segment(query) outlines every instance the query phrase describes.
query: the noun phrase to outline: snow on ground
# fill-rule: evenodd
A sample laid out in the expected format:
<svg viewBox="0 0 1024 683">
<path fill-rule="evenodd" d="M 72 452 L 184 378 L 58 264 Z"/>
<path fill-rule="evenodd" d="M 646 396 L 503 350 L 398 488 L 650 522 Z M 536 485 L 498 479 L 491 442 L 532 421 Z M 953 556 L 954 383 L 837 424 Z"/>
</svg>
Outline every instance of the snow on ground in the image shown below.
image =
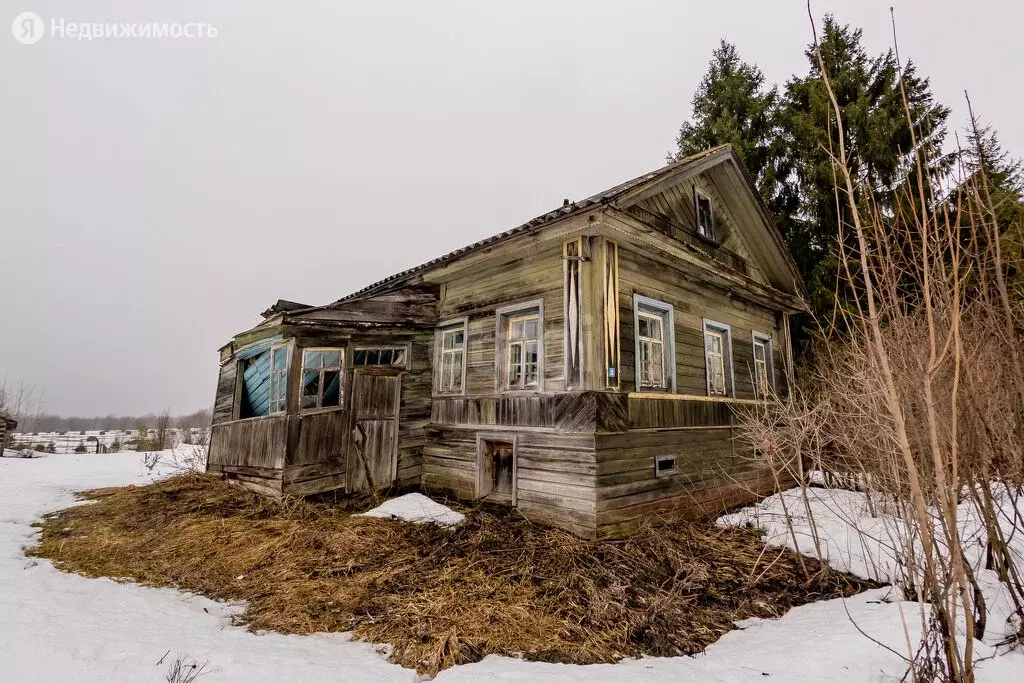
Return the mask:
<svg viewBox="0 0 1024 683">
<path fill-rule="evenodd" d="M 394 518 L 413 523 L 434 523 L 447 526 L 454 526 L 463 522 L 465 518 L 462 514 L 419 493 L 410 493 L 389 500 L 381 505 L 366 512 L 355 515 L 362 517 L 373 517 Z"/>
<path fill-rule="evenodd" d="M 759 503 L 720 518 L 717 523 L 724 525 L 752 524 L 764 529 L 767 543 L 788 547 L 816 558 L 815 535 L 822 556 L 835 568 L 866 578 L 895 584 L 900 575 L 898 556 L 904 552 L 901 538 L 906 537 L 902 524 L 881 510 L 878 500 L 870 501 L 867 494 L 850 490 L 813 487 L 806 489 L 808 500 L 805 505 L 800 489 L 791 489 L 769 497 Z M 983 569 L 985 541 L 984 526 L 972 504 L 964 503 L 958 509 L 958 530 L 964 542 L 965 555 L 971 563 L 983 592 L 988 610 L 988 622 L 984 642 L 995 646 L 1014 634 L 1020 625 L 1010 618 L 1014 611 L 1011 596 L 994 571 Z M 1013 529 L 1014 509 L 1005 492 L 994 484 L 992 493 L 1003 509 L 1001 523 L 1018 567 L 1024 568 L 1024 529 Z M 916 608 L 911 618 L 920 618 L 920 610 Z M 1019 679 L 1024 680 L 1023 669 Z"/>
<path fill-rule="evenodd" d="M 201 681 L 417 681 L 416 673 L 388 663 L 376 646 L 350 641 L 344 633 L 301 636 L 254 634 L 229 623 L 240 607 L 169 589 L 155 589 L 59 572 L 48 562 L 24 557 L 23 548 L 34 543 L 31 523 L 44 514 L 74 504 L 73 491 L 97 487 L 145 483 L 167 471 L 168 465 L 158 465 L 152 473 L 144 466 L 143 453 L 56 455 L 35 459 L 5 458 L 0 461 L 0 681 L 162 681 L 168 662 L 181 652 L 209 665 Z M 890 601 L 890 589 L 879 589 L 844 600 L 825 601 L 795 608 L 778 620 L 748 620 L 696 657 L 646 658 L 609 665 L 577 666 L 529 662 L 496 656 L 441 672 L 436 680 L 442 683 L 473 681 L 585 681 L 589 683 L 634 683 L 658 680 L 689 680 L 723 682 L 891 681 L 903 676 L 906 641 L 902 625 L 904 616 L 913 641 L 920 635 L 917 604 Z M 977 678 L 982 683 L 1024 680 L 1024 655 L 1014 653 L 984 662 Z M 993 648 L 982 645 L 980 656 L 992 655 Z"/>
<path fill-rule="evenodd" d="M 415 673 L 389 663 L 368 644 L 352 642 L 343 634 L 309 636 L 256 635 L 228 624 L 239 607 L 168 589 L 153 589 L 101 579 L 90 579 L 56 570 L 49 562 L 24 557 L 23 547 L 33 545 L 34 529 L 29 525 L 43 514 L 75 504 L 74 490 L 148 482 L 161 471 L 148 472 L 141 453 L 58 455 L 35 459 L 5 458 L 0 461 L 0 681 L 162 681 L 169 661 L 179 652 L 209 663 L 211 674 L 202 676 L 201 681 L 361 680 L 416 681 Z M 162 666 L 155 664 L 169 652 Z"/>
</svg>

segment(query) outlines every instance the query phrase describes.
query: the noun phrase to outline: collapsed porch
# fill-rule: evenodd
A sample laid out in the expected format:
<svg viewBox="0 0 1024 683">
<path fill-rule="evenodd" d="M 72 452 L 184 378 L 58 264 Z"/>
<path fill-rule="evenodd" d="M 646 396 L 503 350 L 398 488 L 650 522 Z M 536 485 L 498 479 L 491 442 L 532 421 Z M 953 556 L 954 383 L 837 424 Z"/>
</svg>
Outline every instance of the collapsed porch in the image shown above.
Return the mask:
<svg viewBox="0 0 1024 683">
<path fill-rule="evenodd" d="M 428 292 L 407 292 L 400 296 L 376 297 L 373 302 L 325 309 L 289 304 L 283 310 L 269 309 L 266 322 L 238 336 L 221 350 L 221 366 L 211 439 L 208 470 L 269 495 L 310 495 L 333 490 L 366 491 L 400 483 L 418 483 L 424 427 L 430 415 L 429 347 L 433 331 L 433 296 Z"/>
</svg>

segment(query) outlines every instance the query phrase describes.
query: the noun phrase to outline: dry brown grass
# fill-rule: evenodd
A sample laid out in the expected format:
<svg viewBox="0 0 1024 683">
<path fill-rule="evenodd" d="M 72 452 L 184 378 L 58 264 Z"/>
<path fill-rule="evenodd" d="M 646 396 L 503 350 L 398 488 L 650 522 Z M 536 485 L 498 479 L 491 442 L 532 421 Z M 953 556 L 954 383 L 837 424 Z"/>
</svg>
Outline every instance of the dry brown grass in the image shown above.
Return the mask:
<svg viewBox="0 0 1024 683">
<path fill-rule="evenodd" d="M 872 585 L 817 565 L 813 580 L 806 583 L 791 552 L 765 548 L 755 530 L 689 523 L 645 528 L 626 541 L 588 542 L 563 531 L 533 524 L 511 511 L 489 506 L 466 509 L 467 522 L 454 529 L 351 516 L 352 506 L 294 501 L 275 502 L 202 475 L 182 475 L 149 486 L 96 490 L 84 495 L 96 504 L 75 507 L 53 515 L 43 523 L 42 542 L 33 553 L 52 560 L 58 567 L 90 576 L 120 577 L 155 586 L 174 586 L 217 598 L 248 601 L 241 620 L 251 628 L 301 634 L 348 630 L 364 641 L 393 644 L 392 661 L 428 674 L 492 654 L 574 663 L 610 662 L 628 656 L 689 654 L 698 652 L 733 628 L 733 621 L 750 617 L 778 617 L 791 607 L 814 600 L 852 594 Z"/>
</svg>

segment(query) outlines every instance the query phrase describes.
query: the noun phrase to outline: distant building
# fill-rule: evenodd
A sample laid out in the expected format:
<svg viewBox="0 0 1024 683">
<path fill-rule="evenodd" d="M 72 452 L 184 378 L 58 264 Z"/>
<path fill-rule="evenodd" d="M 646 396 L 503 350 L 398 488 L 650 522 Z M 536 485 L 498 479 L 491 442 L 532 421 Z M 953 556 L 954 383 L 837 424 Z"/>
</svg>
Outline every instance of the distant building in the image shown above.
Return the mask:
<svg viewBox="0 0 1024 683">
<path fill-rule="evenodd" d="M 0 416 L 0 448 L 6 446 L 10 434 L 12 434 L 17 426 L 17 422 L 11 418 L 1 415 Z"/>
</svg>

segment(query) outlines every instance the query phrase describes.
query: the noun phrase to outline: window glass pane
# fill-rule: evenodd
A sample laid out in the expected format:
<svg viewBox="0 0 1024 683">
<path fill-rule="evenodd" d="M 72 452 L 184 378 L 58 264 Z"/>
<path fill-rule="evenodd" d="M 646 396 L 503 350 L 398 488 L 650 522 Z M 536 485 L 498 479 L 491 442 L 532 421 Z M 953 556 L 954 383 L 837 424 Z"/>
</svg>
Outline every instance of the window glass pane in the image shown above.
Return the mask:
<svg viewBox="0 0 1024 683">
<path fill-rule="evenodd" d="M 538 319 L 535 317 L 524 321 L 524 336 L 528 339 L 535 339 L 539 337 L 539 324 Z"/>
<path fill-rule="evenodd" d="M 323 395 L 321 403 L 321 407 L 338 407 L 340 400 L 340 372 L 336 371 L 325 371 L 323 374 Z"/>
<path fill-rule="evenodd" d="M 518 319 L 513 319 L 510 324 L 510 335 L 512 339 L 523 339 L 525 327 L 525 321 L 520 318 Z"/>
<path fill-rule="evenodd" d="M 273 368 L 276 370 L 282 370 L 286 369 L 287 363 L 287 348 L 279 348 L 274 350 L 273 355 Z"/>
<path fill-rule="evenodd" d="M 525 350 L 525 385 L 537 385 L 539 378 L 538 374 L 539 368 L 539 363 L 538 342 L 527 342 Z"/>
<path fill-rule="evenodd" d="M 304 372 L 303 375 L 301 395 L 304 397 L 311 396 L 315 399 L 319 394 L 319 372 Z M 314 406 L 316 405 L 314 400 Z"/>
<path fill-rule="evenodd" d="M 328 368 L 341 368 L 341 350 L 325 350 L 322 357 L 323 363 L 323 367 Z"/>
<path fill-rule="evenodd" d="M 519 342 L 509 345 L 509 365 L 508 378 L 510 387 L 519 385 L 522 379 L 522 346 Z"/>
<path fill-rule="evenodd" d="M 307 351 L 304 352 L 304 360 L 303 365 L 304 369 L 317 369 L 322 367 L 322 351 Z"/>
<path fill-rule="evenodd" d="M 392 361 L 393 357 L 393 350 L 389 349 L 384 349 L 379 351 L 378 365 L 390 365 Z"/>
<path fill-rule="evenodd" d="M 356 350 L 354 353 L 353 364 L 357 366 L 365 365 L 366 361 L 366 350 Z"/>
<path fill-rule="evenodd" d="M 638 316 L 638 335 L 641 337 L 650 337 L 650 326 L 649 319 L 644 316 Z"/>
<path fill-rule="evenodd" d="M 649 337 L 656 339 L 661 339 L 662 335 L 661 330 L 661 320 L 657 318 L 649 318 Z"/>
<path fill-rule="evenodd" d="M 460 330 L 460 331 L 456 332 L 454 336 L 455 336 L 455 342 L 454 342 L 457 347 L 461 347 L 464 343 L 465 335 L 464 331 Z"/>
<path fill-rule="evenodd" d="M 456 389 L 461 389 L 462 385 L 462 377 L 463 353 L 460 351 L 452 354 L 453 361 L 452 364 L 452 387 Z"/>
<path fill-rule="evenodd" d="M 366 365 L 378 365 L 380 360 L 380 350 L 366 350 Z"/>
<path fill-rule="evenodd" d="M 317 396 L 307 396 L 303 395 L 300 400 L 300 409 L 313 409 L 317 408 Z"/>
</svg>

